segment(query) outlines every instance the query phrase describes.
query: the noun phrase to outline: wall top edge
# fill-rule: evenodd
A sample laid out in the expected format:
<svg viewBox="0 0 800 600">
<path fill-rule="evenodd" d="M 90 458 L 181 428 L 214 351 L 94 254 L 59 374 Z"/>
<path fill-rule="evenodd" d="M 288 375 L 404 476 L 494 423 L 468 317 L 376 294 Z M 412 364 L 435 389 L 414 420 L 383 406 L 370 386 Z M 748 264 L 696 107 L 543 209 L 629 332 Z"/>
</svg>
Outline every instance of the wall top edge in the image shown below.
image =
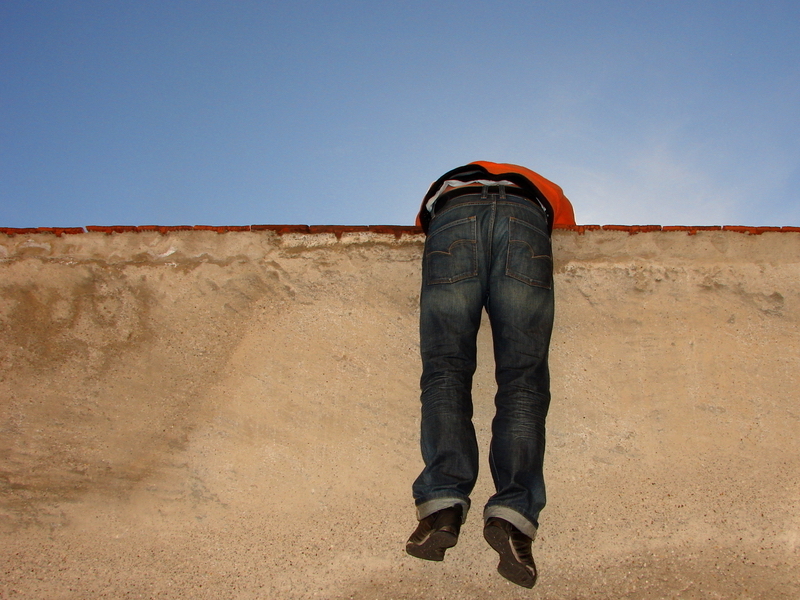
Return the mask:
<svg viewBox="0 0 800 600">
<path fill-rule="evenodd" d="M 45 227 L 31 228 L 18 228 L 0 227 L 0 233 L 10 236 L 21 235 L 45 234 L 58 236 L 91 233 L 104 233 L 108 235 L 123 233 L 157 232 L 164 235 L 175 232 L 190 231 L 211 231 L 221 234 L 225 233 L 269 231 L 278 235 L 291 234 L 334 234 L 337 238 L 346 233 L 363 233 L 392 234 L 398 239 L 404 235 L 422 235 L 421 228 L 414 226 L 382 225 L 280 225 L 214 226 L 158 226 L 154 225 L 132 226 Z M 771 227 L 735 226 L 671 226 L 649 225 L 576 225 L 572 226 L 555 226 L 556 231 L 570 231 L 582 234 L 588 231 L 613 231 L 626 232 L 631 235 L 654 232 L 684 232 L 691 236 L 702 231 L 728 231 L 753 235 L 758 235 L 768 232 L 800 232 L 800 227 L 794 226 Z"/>
</svg>

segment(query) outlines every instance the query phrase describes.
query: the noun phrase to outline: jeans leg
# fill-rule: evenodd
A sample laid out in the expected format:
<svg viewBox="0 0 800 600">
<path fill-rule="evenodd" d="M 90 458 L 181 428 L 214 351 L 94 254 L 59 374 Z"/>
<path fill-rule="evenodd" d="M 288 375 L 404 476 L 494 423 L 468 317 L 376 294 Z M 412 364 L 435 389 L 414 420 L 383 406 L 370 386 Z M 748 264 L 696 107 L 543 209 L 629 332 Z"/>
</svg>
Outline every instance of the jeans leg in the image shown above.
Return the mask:
<svg viewBox="0 0 800 600">
<path fill-rule="evenodd" d="M 492 327 L 498 389 L 495 398 L 496 414 L 492 424 L 492 440 L 490 450 L 490 465 L 497 492 L 488 501 L 484 514 L 485 518 L 496 516 L 509 521 L 531 538 L 535 537 L 539 514 L 546 501 L 543 467 L 545 443 L 545 423 L 550 401 L 548 355 L 554 312 L 554 300 L 552 286 L 552 254 L 543 211 L 526 206 L 499 205 L 493 239 L 493 260 L 491 269 L 487 309 Z"/>
<path fill-rule="evenodd" d="M 485 288 L 480 272 L 487 270 L 482 266 L 483 243 L 479 241 L 479 230 L 487 220 L 476 213 L 492 211 L 484 205 L 467 203 L 450 208 L 433 220 L 426 240 L 423 263 L 423 277 L 420 300 L 420 343 L 423 372 L 421 378 L 421 449 L 425 467 L 412 486 L 419 519 L 445 507 L 462 504 L 465 517 L 478 472 L 478 447 L 472 420 L 473 410 L 471 389 L 476 363 L 476 340 L 481 318 Z"/>
</svg>

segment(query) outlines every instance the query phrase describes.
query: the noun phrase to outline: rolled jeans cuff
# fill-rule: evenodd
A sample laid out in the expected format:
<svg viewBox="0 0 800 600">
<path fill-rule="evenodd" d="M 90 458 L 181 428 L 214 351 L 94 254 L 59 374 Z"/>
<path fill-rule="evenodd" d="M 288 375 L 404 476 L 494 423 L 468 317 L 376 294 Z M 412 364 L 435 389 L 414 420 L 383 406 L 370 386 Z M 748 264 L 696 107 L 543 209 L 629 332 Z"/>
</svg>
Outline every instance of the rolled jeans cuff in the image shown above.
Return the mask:
<svg viewBox="0 0 800 600">
<path fill-rule="evenodd" d="M 466 517 L 470 507 L 468 502 L 462 498 L 452 497 L 447 498 L 437 498 L 424 502 L 416 507 L 418 520 L 421 520 L 434 513 L 444 509 L 453 507 L 458 505 L 462 506 L 462 524 L 466 521 Z"/>
<path fill-rule="evenodd" d="M 524 534 L 533 540 L 535 540 L 537 533 L 537 527 L 520 513 L 513 509 L 502 505 L 489 505 L 485 507 L 483 516 L 485 522 L 490 518 L 497 518 L 502 519 L 510 523 Z"/>
</svg>

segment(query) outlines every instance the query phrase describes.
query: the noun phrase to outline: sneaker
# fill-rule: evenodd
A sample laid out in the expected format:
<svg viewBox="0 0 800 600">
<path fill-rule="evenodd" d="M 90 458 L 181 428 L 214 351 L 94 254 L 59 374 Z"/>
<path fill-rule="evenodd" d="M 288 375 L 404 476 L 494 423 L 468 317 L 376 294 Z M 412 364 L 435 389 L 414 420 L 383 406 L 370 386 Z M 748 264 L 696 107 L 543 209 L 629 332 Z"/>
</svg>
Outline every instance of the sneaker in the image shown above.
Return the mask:
<svg viewBox="0 0 800 600">
<path fill-rule="evenodd" d="M 493 517 L 488 519 L 484 528 L 484 537 L 493 549 L 499 553 L 500 559 L 497 569 L 500 574 L 511 582 L 526 588 L 533 588 L 537 578 L 537 571 L 532 555 L 531 548 L 532 540 L 520 531 L 510 523 L 502 519 Z"/>
<path fill-rule="evenodd" d="M 446 550 L 456 545 L 462 521 L 462 505 L 452 507 L 440 510 L 422 519 L 406 544 L 406 552 L 417 558 L 434 561 L 442 561 Z"/>
</svg>

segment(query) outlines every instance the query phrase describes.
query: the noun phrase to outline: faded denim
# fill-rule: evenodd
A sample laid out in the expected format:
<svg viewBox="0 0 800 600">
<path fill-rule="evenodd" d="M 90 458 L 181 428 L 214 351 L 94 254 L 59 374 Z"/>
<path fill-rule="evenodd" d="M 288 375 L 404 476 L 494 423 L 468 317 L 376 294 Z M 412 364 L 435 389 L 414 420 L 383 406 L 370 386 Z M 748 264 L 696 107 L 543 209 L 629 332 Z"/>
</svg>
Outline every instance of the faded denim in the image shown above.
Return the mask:
<svg viewBox="0 0 800 600">
<path fill-rule="evenodd" d="M 465 517 L 478 473 L 478 448 L 473 424 L 472 381 L 476 365 L 476 339 L 483 309 L 487 311 L 492 329 L 497 388 L 489 461 L 496 492 L 487 502 L 483 518 L 502 517 L 532 538 L 536 535 L 539 514 L 546 501 L 542 468 L 545 446 L 545 422 L 550 402 L 548 356 L 554 311 L 551 243 L 544 210 L 531 201 L 511 194 L 508 189 L 483 187 L 483 192 L 452 199 L 431 221 L 424 252 L 422 275 L 420 331 L 423 372 L 421 378 L 421 448 L 425 467 L 412 486 L 419 519 L 456 503 L 463 505 Z"/>
</svg>

